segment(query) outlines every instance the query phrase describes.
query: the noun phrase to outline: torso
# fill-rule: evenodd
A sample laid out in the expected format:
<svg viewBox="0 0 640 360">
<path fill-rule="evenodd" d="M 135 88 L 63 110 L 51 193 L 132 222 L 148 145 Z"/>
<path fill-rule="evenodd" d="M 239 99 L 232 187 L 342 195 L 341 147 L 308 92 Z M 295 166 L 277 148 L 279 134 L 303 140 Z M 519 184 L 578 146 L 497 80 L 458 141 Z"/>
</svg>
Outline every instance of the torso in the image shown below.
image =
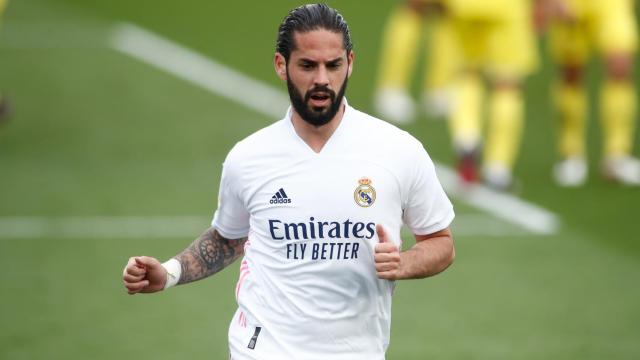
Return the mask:
<svg viewBox="0 0 640 360">
<path fill-rule="evenodd" d="M 411 166 L 409 151 L 403 151 L 408 146 L 409 134 L 349 107 L 340 125 L 318 154 L 297 135 L 288 117 L 240 143 L 228 160 L 238 165 L 236 191 L 249 214 L 250 230 L 237 291 L 239 310 L 230 331 L 231 347 L 247 353 L 245 336 L 254 335 L 254 327 L 261 326 L 262 350 L 257 347 L 251 350 L 279 358 L 292 357 L 310 359 L 319 354 L 351 354 L 344 359 L 360 359 L 353 354 L 361 354 L 363 359 L 378 359 L 384 357 L 389 335 L 392 282 L 377 279 L 373 259 L 373 249 L 378 241 L 374 224 L 382 223 L 399 246 L 404 203 L 409 195 L 403 193 Z M 296 344 L 305 344 L 303 349 Z"/>
</svg>

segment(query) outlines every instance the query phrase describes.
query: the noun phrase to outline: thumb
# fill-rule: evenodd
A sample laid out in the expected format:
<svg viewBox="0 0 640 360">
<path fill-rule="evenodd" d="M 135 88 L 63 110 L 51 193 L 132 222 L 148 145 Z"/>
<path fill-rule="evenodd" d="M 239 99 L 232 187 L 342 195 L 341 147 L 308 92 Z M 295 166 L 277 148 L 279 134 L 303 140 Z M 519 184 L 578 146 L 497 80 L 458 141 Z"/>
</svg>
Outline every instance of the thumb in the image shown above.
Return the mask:
<svg viewBox="0 0 640 360">
<path fill-rule="evenodd" d="M 141 256 L 139 257 L 135 257 L 136 264 L 146 269 L 146 268 L 154 266 L 153 265 L 153 263 L 152 258 L 145 256 Z"/>
<path fill-rule="evenodd" d="M 381 224 L 377 224 L 376 227 L 376 233 L 378 234 L 379 242 L 380 243 L 385 243 L 389 242 L 386 232 Z"/>
</svg>

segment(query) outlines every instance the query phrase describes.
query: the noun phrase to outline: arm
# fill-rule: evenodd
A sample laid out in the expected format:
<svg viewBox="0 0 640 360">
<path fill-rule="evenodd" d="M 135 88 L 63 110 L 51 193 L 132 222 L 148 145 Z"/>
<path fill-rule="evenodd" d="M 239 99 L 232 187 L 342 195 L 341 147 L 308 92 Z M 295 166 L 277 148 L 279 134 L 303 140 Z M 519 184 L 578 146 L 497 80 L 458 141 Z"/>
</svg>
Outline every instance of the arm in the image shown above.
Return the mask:
<svg viewBox="0 0 640 360">
<path fill-rule="evenodd" d="M 222 236 L 216 229 L 211 227 L 198 238 L 186 249 L 174 258 L 180 262 L 182 270 L 178 284 L 182 284 L 198 280 L 213 275 L 232 263 L 244 253 L 244 247 L 247 237 L 236 239 L 228 239 Z"/>
<path fill-rule="evenodd" d="M 243 254 L 246 237 L 238 239 L 228 239 L 222 236 L 213 226 L 199 236 L 191 245 L 175 257 L 181 264 L 181 271 L 178 284 L 182 284 L 202 279 L 218 272 L 230 264 Z M 158 260 L 152 257 L 142 256 L 130 258 L 128 263 L 123 272 L 123 280 L 129 294 L 144 293 L 151 293 L 163 290 L 167 280 L 167 271 Z"/>
<path fill-rule="evenodd" d="M 452 264 L 455 257 L 455 251 L 453 243 L 453 239 L 449 228 L 427 235 L 415 235 L 416 244 L 408 250 L 400 252 L 396 245 L 389 241 L 388 237 L 381 225 L 377 225 L 376 229 L 380 242 L 375 249 L 375 264 L 378 277 L 382 279 L 393 280 L 426 278 L 437 274 L 443 271 Z"/>
</svg>

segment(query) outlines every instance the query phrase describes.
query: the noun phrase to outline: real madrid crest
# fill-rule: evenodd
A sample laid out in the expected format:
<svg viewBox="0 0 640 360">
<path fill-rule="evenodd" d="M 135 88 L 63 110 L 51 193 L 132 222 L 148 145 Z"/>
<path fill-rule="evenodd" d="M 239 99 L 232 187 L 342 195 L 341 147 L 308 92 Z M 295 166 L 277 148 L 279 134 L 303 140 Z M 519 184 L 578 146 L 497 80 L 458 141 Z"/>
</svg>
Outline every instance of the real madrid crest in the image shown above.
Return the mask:
<svg viewBox="0 0 640 360">
<path fill-rule="evenodd" d="M 360 185 L 355 189 L 354 195 L 354 199 L 357 204 L 362 207 L 370 207 L 375 202 L 376 196 L 376 192 L 371 183 L 371 179 L 364 177 L 358 180 Z"/>
</svg>

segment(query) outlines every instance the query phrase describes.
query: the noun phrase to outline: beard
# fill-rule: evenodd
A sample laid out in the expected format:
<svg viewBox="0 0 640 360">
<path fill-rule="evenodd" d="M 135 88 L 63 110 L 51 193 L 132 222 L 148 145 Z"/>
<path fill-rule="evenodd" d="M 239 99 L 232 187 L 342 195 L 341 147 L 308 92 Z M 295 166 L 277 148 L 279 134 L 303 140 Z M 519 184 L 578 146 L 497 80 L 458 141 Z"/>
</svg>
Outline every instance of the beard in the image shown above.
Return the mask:
<svg viewBox="0 0 640 360">
<path fill-rule="evenodd" d="M 343 84 L 337 94 L 326 86 L 316 86 L 302 95 L 291 81 L 287 70 L 287 87 L 291 103 L 296 112 L 300 115 L 302 119 L 313 126 L 318 127 L 325 125 L 333 119 L 339 110 L 348 82 L 348 74 L 345 78 Z M 312 96 L 318 93 L 329 95 L 330 102 L 329 106 L 323 107 L 315 107 L 308 104 Z"/>
</svg>

